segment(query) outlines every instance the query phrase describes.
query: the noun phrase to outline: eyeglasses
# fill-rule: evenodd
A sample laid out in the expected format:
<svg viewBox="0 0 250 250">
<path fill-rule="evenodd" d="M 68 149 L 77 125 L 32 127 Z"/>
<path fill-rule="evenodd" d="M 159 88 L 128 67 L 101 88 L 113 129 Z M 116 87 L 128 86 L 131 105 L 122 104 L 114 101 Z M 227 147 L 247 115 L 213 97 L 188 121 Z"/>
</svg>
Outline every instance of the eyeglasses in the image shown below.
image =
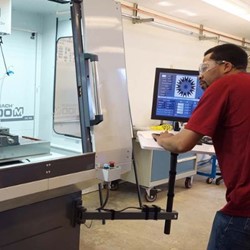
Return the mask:
<svg viewBox="0 0 250 250">
<path fill-rule="evenodd" d="M 222 60 L 218 60 L 220 61 L 212 61 L 216 63 L 215 64 L 212 68 L 211 65 L 212 64 L 206 63 L 208 62 L 202 63 L 200 64 L 199 69 L 199 74 L 202 74 L 214 68 L 218 65 L 221 65 L 227 62 L 228 61 Z"/>
</svg>

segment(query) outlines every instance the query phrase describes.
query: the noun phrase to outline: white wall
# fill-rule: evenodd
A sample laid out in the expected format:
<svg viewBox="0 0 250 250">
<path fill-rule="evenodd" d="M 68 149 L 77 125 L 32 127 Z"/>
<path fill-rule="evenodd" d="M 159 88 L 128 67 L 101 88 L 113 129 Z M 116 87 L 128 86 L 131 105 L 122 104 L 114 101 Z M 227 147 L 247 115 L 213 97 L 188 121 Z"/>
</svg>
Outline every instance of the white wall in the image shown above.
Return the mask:
<svg viewBox="0 0 250 250">
<path fill-rule="evenodd" d="M 217 45 L 217 42 L 207 41 L 201 41 L 194 37 L 176 32 L 170 31 L 164 28 L 157 27 L 147 23 L 137 24 L 132 24 L 132 21 L 127 18 L 123 18 L 123 23 L 127 72 L 129 93 L 133 124 L 135 126 L 146 126 L 159 124 L 159 121 L 154 121 L 150 119 L 151 113 L 151 109 L 155 71 L 155 67 L 184 69 L 197 70 L 203 58 L 203 53 L 210 47 Z"/>
</svg>

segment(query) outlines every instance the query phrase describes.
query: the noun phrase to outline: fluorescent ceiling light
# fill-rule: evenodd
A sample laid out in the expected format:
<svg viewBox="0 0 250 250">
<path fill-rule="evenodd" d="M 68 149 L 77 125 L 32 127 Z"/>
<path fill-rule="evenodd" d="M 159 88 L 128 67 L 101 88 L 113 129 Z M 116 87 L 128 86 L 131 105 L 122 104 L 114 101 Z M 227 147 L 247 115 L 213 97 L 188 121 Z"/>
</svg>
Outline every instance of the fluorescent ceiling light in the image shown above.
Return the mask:
<svg viewBox="0 0 250 250">
<path fill-rule="evenodd" d="M 168 6 L 172 6 L 173 4 L 169 2 L 165 1 L 161 1 L 157 3 L 157 4 L 161 6 L 166 6 L 164 7 Z"/>
<path fill-rule="evenodd" d="M 183 9 L 179 9 L 174 12 L 178 12 L 184 14 L 188 16 L 197 16 L 197 14 L 193 12 Z"/>
<path fill-rule="evenodd" d="M 248 21 L 250 21 L 250 5 L 248 5 L 239 0 L 201 0 L 203 1 L 218 8 L 231 14 L 235 15 Z"/>
</svg>

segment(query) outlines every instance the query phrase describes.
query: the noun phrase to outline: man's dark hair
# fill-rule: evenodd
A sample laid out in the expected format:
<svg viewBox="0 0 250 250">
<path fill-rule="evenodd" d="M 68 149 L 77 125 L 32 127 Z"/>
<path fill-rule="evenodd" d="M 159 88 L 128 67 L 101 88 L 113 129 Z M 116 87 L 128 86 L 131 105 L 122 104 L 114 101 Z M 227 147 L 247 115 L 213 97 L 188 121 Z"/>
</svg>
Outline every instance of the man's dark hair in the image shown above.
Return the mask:
<svg viewBox="0 0 250 250">
<path fill-rule="evenodd" d="M 211 48 L 204 53 L 204 57 L 205 56 L 208 54 L 212 53 L 210 58 L 216 61 L 220 61 L 224 60 L 233 64 L 236 69 L 239 69 L 246 70 L 248 63 L 248 56 L 246 52 L 243 49 L 236 45 L 232 44 L 222 44 L 224 45 L 219 45 L 212 48 Z"/>
</svg>

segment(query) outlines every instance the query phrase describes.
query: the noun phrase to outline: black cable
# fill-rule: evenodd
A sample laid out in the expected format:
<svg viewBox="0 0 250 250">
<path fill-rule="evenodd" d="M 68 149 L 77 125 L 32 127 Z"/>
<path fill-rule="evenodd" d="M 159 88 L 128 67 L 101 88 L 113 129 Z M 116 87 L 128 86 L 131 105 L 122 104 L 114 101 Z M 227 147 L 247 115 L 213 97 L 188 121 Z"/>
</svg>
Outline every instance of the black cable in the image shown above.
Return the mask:
<svg viewBox="0 0 250 250">
<path fill-rule="evenodd" d="M 101 209 L 101 210 L 106 212 L 110 212 L 111 210 L 117 212 L 115 213 L 120 213 L 126 211 L 124 210 L 132 209 L 141 210 L 145 210 L 146 206 L 146 205 L 141 206 L 143 207 L 127 207 L 123 209 L 119 210 L 107 209 Z M 160 207 L 153 205 L 152 206 L 155 211 L 155 209 L 160 210 L 157 212 L 163 211 L 165 210 L 160 208 Z M 151 206 L 149 206 L 147 207 L 151 210 L 152 209 Z"/>
<path fill-rule="evenodd" d="M 134 146 L 132 142 L 132 162 L 134 171 L 135 179 L 137 190 L 138 199 L 139 203 L 139 206 L 142 207 L 141 195 L 139 181 L 138 179 L 137 168 L 134 155 Z"/>
<path fill-rule="evenodd" d="M 5 59 L 2 47 L 3 41 L 2 42 L 2 37 L 0 37 L 0 44 L 1 52 L 4 64 L 6 72 L 7 76 L 8 75 L 8 71 Z"/>
<path fill-rule="evenodd" d="M 95 210 L 101 211 L 99 210 L 103 210 L 106 205 L 108 201 L 110 192 L 109 183 L 107 185 L 107 191 L 105 200 L 103 204 L 98 208 Z"/>
<path fill-rule="evenodd" d="M 70 3 L 70 1 L 58 0 L 49 0 L 47 1 L 55 2 L 61 4 L 65 4 Z"/>
<path fill-rule="evenodd" d="M 141 208 L 139 207 L 126 207 L 126 208 L 119 210 L 115 210 L 115 212 L 119 213 L 124 211 L 128 209 L 134 209 L 141 210 Z M 109 212 L 114 209 L 99 209 L 106 212 Z"/>
<path fill-rule="evenodd" d="M 92 225 L 93 221 L 92 219 L 89 225 L 88 225 L 85 223 L 83 224 L 86 228 L 90 229 Z"/>
</svg>

